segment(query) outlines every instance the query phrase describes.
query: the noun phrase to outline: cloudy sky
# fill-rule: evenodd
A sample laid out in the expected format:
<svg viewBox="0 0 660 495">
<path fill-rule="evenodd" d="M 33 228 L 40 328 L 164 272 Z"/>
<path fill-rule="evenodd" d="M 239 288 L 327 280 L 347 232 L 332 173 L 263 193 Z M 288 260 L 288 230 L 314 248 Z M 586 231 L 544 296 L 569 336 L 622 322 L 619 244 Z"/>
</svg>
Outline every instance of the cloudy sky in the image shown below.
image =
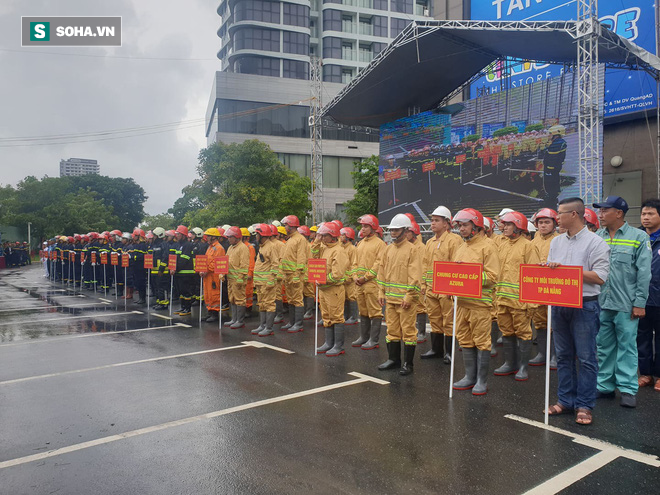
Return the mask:
<svg viewBox="0 0 660 495">
<path fill-rule="evenodd" d="M 195 168 L 198 150 L 206 145 L 203 122 L 215 71 L 220 69 L 220 61 L 215 57 L 220 45 L 216 33 L 221 21 L 216 12 L 218 0 L 0 0 L 0 90 L 2 104 L 0 112 L 0 183 L 14 185 L 26 176 L 59 176 L 59 159 L 72 157 L 98 159 L 103 175 L 114 177 L 133 177 L 146 191 L 149 198 L 145 206 L 147 213 L 154 214 L 166 211 L 180 195 L 181 188 L 196 178 Z M 123 47 L 68 47 L 22 48 L 20 44 L 20 16 L 56 16 L 123 16 Z M 153 133 L 154 129 L 132 131 L 153 134 L 121 139 L 100 140 L 96 137 L 78 137 L 63 139 L 66 144 L 39 146 L 44 140 L 30 141 L 30 146 L 17 146 L 6 138 L 88 133 L 100 131 L 146 127 L 182 121 L 173 131 Z M 98 139 L 92 142 L 70 143 L 83 140 Z"/>
</svg>

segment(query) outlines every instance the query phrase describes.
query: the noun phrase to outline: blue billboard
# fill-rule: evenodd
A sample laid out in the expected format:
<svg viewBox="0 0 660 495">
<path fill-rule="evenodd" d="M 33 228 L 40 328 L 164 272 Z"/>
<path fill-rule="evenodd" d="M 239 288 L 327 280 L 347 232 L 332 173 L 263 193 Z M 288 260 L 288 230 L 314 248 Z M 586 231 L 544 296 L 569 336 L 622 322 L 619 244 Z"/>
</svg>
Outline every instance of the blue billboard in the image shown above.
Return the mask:
<svg viewBox="0 0 660 495">
<path fill-rule="evenodd" d="M 598 5 L 598 12 L 601 23 L 614 32 L 652 53 L 656 53 L 654 0 L 599 0 Z M 574 20 L 577 16 L 577 0 L 471 0 L 471 18 L 475 20 L 519 21 Z M 617 69 L 607 69 L 605 80 L 605 100 L 604 117 L 620 115 L 656 107 L 656 84 L 654 79 L 643 71 L 632 71 Z M 517 61 L 508 65 L 510 87 L 515 88 L 562 74 L 563 70 L 562 66 Z M 471 98 L 500 91 L 502 78 L 507 68 L 503 63 L 495 63 L 488 67 L 486 76 L 471 85 Z"/>
</svg>

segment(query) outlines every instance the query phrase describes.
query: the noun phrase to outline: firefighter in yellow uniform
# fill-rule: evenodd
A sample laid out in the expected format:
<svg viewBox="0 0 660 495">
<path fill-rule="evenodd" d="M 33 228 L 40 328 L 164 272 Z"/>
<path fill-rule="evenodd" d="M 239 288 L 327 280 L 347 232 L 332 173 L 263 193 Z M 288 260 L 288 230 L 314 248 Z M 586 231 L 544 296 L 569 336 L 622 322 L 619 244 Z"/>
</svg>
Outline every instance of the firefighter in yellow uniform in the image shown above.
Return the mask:
<svg viewBox="0 0 660 495">
<path fill-rule="evenodd" d="M 451 339 L 453 331 L 453 321 L 452 298 L 447 295 L 433 293 L 433 273 L 434 261 L 451 262 L 457 250 L 463 242 L 460 236 L 451 232 L 451 213 L 449 209 L 443 206 L 438 206 L 431 215 L 431 229 L 436 235 L 427 241 L 424 253 L 423 266 L 422 292 L 425 296 L 426 308 L 431 327 L 431 349 L 419 357 L 423 359 L 436 358 L 443 358 L 446 365 L 450 364 L 451 354 Z"/>
<path fill-rule="evenodd" d="M 276 273 L 279 268 L 279 258 L 276 247 L 272 240 L 272 232 L 268 224 L 259 224 L 255 227 L 257 240 L 259 244 L 259 252 L 254 269 L 254 280 L 257 291 L 257 295 L 260 314 L 260 325 L 250 333 L 263 337 L 272 335 L 276 311 L 276 294 L 278 286 Z"/>
<path fill-rule="evenodd" d="M 284 252 L 285 244 L 280 238 L 280 233 L 279 229 L 284 227 L 279 227 L 274 223 L 269 225 L 272 234 L 271 237 L 271 242 L 273 243 L 278 262 L 278 266 L 274 270 L 277 280 L 276 307 L 276 316 L 274 322 L 275 324 L 282 323 L 284 319 L 283 314 L 283 284 L 281 278 L 281 273 L 279 269 L 279 264 Z M 278 225 L 281 222 L 276 221 Z"/>
<path fill-rule="evenodd" d="M 549 208 L 543 208 L 536 213 L 532 219 L 537 228 L 537 232 L 531 243 L 536 248 L 539 259 L 539 263 L 546 264 L 552 239 L 559 235 L 556 229 L 558 222 L 558 217 L 557 212 Z M 528 362 L 530 366 L 541 366 L 546 364 L 546 350 L 548 333 L 547 324 L 547 306 L 542 305 L 533 310 L 532 319 L 537 335 L 537 345 L 538 354 Z M 551 341 L 550 369 L 556 369 L 557 365 L 553 342 Z"/>
<path fill-rule="evenodd" d="M 229 264 L 228 269 L 228 295 L 232 313 L 232 319 L 228 322 L 224 324 L 232 329 L 244 328 L 245 324 L 244 321 L 246 310 L 246 288 L 250 262 L 249 255 L 249 249 L 242 241 L 242 234 L 240 229 L 236 226 L 232 226 L 225 231 L 225 237 L 228 239 L 230 246 L 227 252 Z"/>
<path fill-rule="evenodd" d="M 533 309 L 537 306 L 519 301 L 519 273 L 521 264 L 539 264 L 539 259 L 536 247 L 523 234 L 529 232 L 527 219 L 522 213 L 514 211 L 503 215 L 500 220 L 507 242 L 500 245 L 499 254 L 501 270 L 497 288 L 498 324 L 502 334 L 505 363 L 494 371 L 494 375 L 501 376 L 515 374 L 515 380 L 524 381 L 528 379 L 528 362 L 530 358 L 532 343 L 531 315 Z"/>
<path fill-rule="evenodd" d="M 501 345 L 500 337 L 500 333 L 497 321 L 497 301 L 494 297 L 491 313 L 491 357 L 497 357 L 497 344 Z M 487 239 L 490 240 L 499 250 L 500 240 L 504 237 L 501 235 L 494 235 L 494 229 L 495 221 L 489 217 L 484 217 L 485 233 Z"/>
<path fill-rule="evenodd" d="M 310 283 L 308 280 L 308 275 L 306 270 L 305 273 L 303 287 L 303 303 L 305 308 L 305 312 L 303 318 L 305 320 L 309 320 L 314 317 L 315 303 L 316 305 L 315 296 L 315 284 Z M 308 258 L 311 257 L 311 246 L 310 244 L 311 230 L 307 225 L 302 225 L 298 228 L 298 232 L 306 238 L 308 249 Z"/>
<path fill-rule="evenodd" d="M 453 262 L 478 263 L 483 265 L 482 282 L 482 295 L 481 299 L 459 297 L 457 302 L 456 337 L 461 347 L 465 370 L 465 377 L 452 385 L 455 390 L 472 390 L 473 395 L 483 395 L 487 393 L 487 381 L 489 369 L 491 345 L 490 337 L 493 290 L 498 279 L 500 265 L 496 247 L 484 234 L 484 219 L 480 212 L 470 207 L 458 212 L 453 219 L 464 242 L 457 250 L 454 256 Z"/>
<path fill-rule="evenodd" d="M 321 236 L 324 246 L 318 257 L 326 260 L 326 284 L 319 284 L 319 298 L 325 332 L 325 343 L 316 351 L 330 357 L 334 357 L 345 353 L 344 348 L 344 335 L 345 331 L 344 324 L 345 279 L 349 264 L 348 256 L 338 241 L 340 236 L 340 227 L 333 222 L 328 222 L 321 225 L 318 230 L 317 239 Z"/>
<path fill-rule="evenodd" d="M 382 306 L 379 302 L 379 289 L 376 279 L 380 266 L 381 256 L 387 246 L 377 234 L 377 230 L 380 228 L 378 220 L 374 215 L 368 214 L 359 218 L 358 222 L 362 227 L 359 234 L 363 237 L 356 248 L 357 264 L 353 277 L 356 285 L 356 296 L 360 318 L 360 337 L 352 343 L 352 347 L 360 347 L 364 350 L 371 350 L 379 347 L 379 339 L 383 315 Z"/>
<path fill-rule="evenodd" d="M 417 339 L 418 344 L 426 342 L 426 309 L 424 296 L 420 291 L 420 296 L 416 306 L 416 317 Z M 406 233 L 408 239 L 413 245 L 417 253 L 417 254 L 423 265 L 425 246 L 421 238 L 421 229 L 413 217 L 411 220 L 412 227 Z M 412 214 L 405 214 L 411 218 Z"/>
<path fill-rule="evenodd" d="M 220 304 L 220 281 L 224 276 L 215 273 L 215 260 L 226 255 L 225 251 L 219 241 L 222 236 L 221 232 L 216 228 L 210 228 L 203 233 L 207 236 L 208 246 L 206 251 L 207 261 L 207 271 L 200 274 L 203 278 L 204 302 L 207 308 L 208 315 L 205 322 L 215 322 L 219 320 Z"/>
<path fill-rule="evenodd" d="M 340 235 L 341 245 L 344 249 L 347 255 L 349 262 L 349 266 L 347 271 L 345 284 L 346 298 L 344 314 L 345 316 L 345 325 L 354 325 L 358 323 L 358 306 L 356 296 L 356 287 L 353 279 L 353 275 L 357 266 L 357 251 L 353 243 L 355 239 L 355 231 L 349 227 L 340 228 Z"/>
<path fill-rule="evenodd" d="M 384 251 L 378 273 L 379 295 L 379 303 L 386 306 L 388 360 L 379 366 L 379 370 L 386 370 L 401 366 L 400 375 L 407 375 L 413 372 L 413 361 L 417 340 L 417 335 L 415 323 L 421 287 L 421 269 L 422 261 L 417 250 L 407 239 L 406 231 L 412 228 L 412 224 L 409 218 L 403 214 L 398 214 L 393 217 L 389 227 L 393 242 Z M 401 360 L 401 344 L 402 340 L 404 344 L 403 364 Z"/>
<path fill-rule="evenodd" d="M 294 215 L 289 215 L 283 218 L 281 222 L 288 236 L 280 263 L 281 278 L 284 282 L 289 309 L 289 322 L 281 328 L 289 333 L 295 333 L 303 330 L 304 305 L 303 300 L 303 289 L 304 279 L 309 252 L 309 247 L 307 241 L 297 230 L 300 226 L 299 219 Z"/>
<path fill-rule="evenodd" d="M 249 241 L 251 235 L 249 229 L 244 227 L 240 229 L 243 236 L 243 243 L 248 247 L 250 259 L 250 264 L 248 270 L 248 274 L 246 288 L 246 311 L 250 316 L 253 303 L 254 295 L 254 284 L 253 280 L 256 255 L 256 251 L 254 246 Z"/>
</svg>

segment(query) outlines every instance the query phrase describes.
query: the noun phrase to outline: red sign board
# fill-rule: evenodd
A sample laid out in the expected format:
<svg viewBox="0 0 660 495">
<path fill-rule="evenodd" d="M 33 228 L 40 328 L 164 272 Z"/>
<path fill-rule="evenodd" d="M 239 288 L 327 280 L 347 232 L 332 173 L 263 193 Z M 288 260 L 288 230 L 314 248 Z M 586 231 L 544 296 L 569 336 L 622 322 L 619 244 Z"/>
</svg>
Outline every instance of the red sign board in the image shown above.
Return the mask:
<svg viewBox="0 0 660 495">
<path fill-rule="evenodd" d="M 153 258 L 153 254 L 145 254 L 144 257 L 144 268 L 147 269 L 153 269 L 154 267 Z"/>
<path fill-rule="evenodd" d="M 467 157 L 466 158 L 466 154 L 460 154 L 462 155 L 457 155 L 455 158 L 455 163 L 459 164 L 465 162 Z"/>
<path fill-rule="evenodd" d="M 127 253 L 121 255 L 121 267 L 124 268 L 128 268 L 129 266 L 129 254 L 125 254 Z"/>
<path fill-rule="evenodd" d="M 228 256 L 223 256 L 215 258 L 215 274 L 221 275 L 225 275 L 228 274 L 228 264 L 229 266 Z"/>
<path fill-rule="evenodd" d="M 69 252 L 69 261 L 74 262 L 75 260 L 75 253 L 70 251 Z"/>
<path fill-rule="evenodd" d="M 85 252 L 81 252 L 81 263 L 82 265 L 85 261 L 86 259 L 86 256 Z"/>
<path fill-rule="evenodd" d="M 174 272 L 176 271 L 177 261 L 177 257 L 178 256 L 170 254 L 168 258 L 168 268 L 170 272 Z"/>
<path fill-rule="evenodd" d="M 480 299 L 482 296 L 482 281 L 483 265 L 478 263 L 459 263 L 435 261 L 434 266 L 432 292 L 463 297 Z"/>
<path fill-rule="evenodd" d="M 111 253 L 111 265 L 116 266 L 120 265 L 119 264 L 119 257 L 118 253 Z"/>
<path fill-rule="evenodd" d="M 422 171 L 424 172 L 428 172 L 432 171 L 436 169 L 436 165 L 435 161 L 428 161 L 430 162 L 423 163 L 422 166 Z"/>
<path fill-rule="evenodd" d="M 384 174 L 384 179 L 386 182 L 389 181 L 396 179 L 400 179 L 402 175 L 402 173 L 401 169 L 394 169 L 396 170 L 389 171 L 385 171 Z"/>
<path fill-rule="evenodd" d="M 555 268 L 550 268 L 546 266 L 532 265 L 520 265 L 520 283 L 519 300 L 523 302 L 545 305 L 582 308 L 583 302 L 582 297 L 583 287 L 583 268 L 579 266 L 562 266 Z"/>
<path fill-rule="evenodd" d="M 308 281 L 312 283 L 323 284 L 327 284 L 327 260 L 323 259 L 308 259 Z"/>
<path fill-rule="evenodd" d="M 202 272 L 206 272 L 208 268 L 207 263 L 207 256 L 205 255 L 199 255 L 195 256 L 195 271 L 199 273 Z"/>
<path fill-rule="evenodd" d="M 94 266 L 97 262 L 97 253 L 95 252 L 91 252 L 91 261 Z"/>
<path fill-rule="evenodd" d="M 101 264 L 106 265 L 107 265 L 108 261 L 108 259 L 107 252 L 101 252 L 100 254 L 101 260 Z"/>
</svg>

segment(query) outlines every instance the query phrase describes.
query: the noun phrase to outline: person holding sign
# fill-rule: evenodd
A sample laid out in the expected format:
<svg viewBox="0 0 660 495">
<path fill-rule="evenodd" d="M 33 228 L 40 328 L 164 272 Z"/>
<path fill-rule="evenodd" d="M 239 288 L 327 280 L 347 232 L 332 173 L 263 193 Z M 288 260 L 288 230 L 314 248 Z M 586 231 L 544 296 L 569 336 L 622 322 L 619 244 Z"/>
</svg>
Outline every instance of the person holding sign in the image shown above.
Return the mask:
<svg viewBox="0 0 660 495">
<path fill-rule="evenodd" d="M 423 274 L 421 290 L 426 299 L 426 308 L 431 327 L 431 349 L 425 353 L 420 355 L 421 359 L 438 358 L 443 358 L 446 365 L 450 364 L 451 354 L 451 342 L 453 321 L 451 296 L 435 293 L 431 290 L 433 281 L 433 269 L 435 261 L 451 262 L 457 250 L 463 242 L 460 236 L 451 232 L 451 213 L 449 209 L 443 206 L 438 206 L 431 215 L 431 229 L 436 235 L 427 241 L 424 253 L 423 264 Z"/>
<path fill-rule="evenodd" d="M 598 378 L 597 385 L 599 397 L 614 397 L 616 387 L 621 393 L 621 406 L 632 408 L 636 407 L 636 394 L 638 390 L 637 368 L 638 362 L 637 336 L 639 319 L 644 317 L 651 278 L 651 247 L 648 234 L 642 230 L 632 227 L 624 220 L 629 206 L 623 198 L 616 196 L 609 196 L 604 202 L 592 205 L 596 208 L 600 208 L 600 221 L 603 228 L 597 232 L 610 247 L 610 271 L 608 279 L 602 287 L 599 302 L 601 308 L 600 319 L 600 328 L 597 336 L 598 352 Z"/>
<path fill-rule="evenodd" d="M 585 225 L 583 201 L 579 198 L 567 198 L 560 201 L 558 209 L 559 227 L 566 230 L 551 241 L 547 264 L 551 269 L 562 265 L 583 266 L 583 308 L 558 307 L 552 306 L 551 313 L 557 358 L 558 402 L 547 410 L 549 415 L 559 415 L 575 410 L 577 423 L 583 425 L 592 424 L 592 412 L 596 401 L 598 365 L 596 351 L 596 337 L 598 333 L 600 307 L 598 301 L 601 287 L 608 278 L 610 267 L 609 255 L 610 249 L 603 239 L 588 229 Z M 579 363 L 579 373 L 576 367 L 576 358 Z"/>
<path fill-rule="evenodd" d="M 393 242 L 386 247 L 382 257 L 377 279 L 379 286 L 379 303 L 386 306 L 388 360 L 381 364 L 377 369 L 386 370 L 401 367 L 399 374 L 404 376 L 413 372 L 413 360 L 417 343 L 416 317 L 421 285 L 421 260 L 415 247 L 407 239 L 406 231 L 412 228 L 412 221 L 405 214 L 398 214 L 393 217 L 389 227 Z M 401 341 L 404 341 L 404 357 L 402 365 L 401 358 Z"/>
<path fill-rule="evenodd" d="M 478 263 L 483 265 L 482 286 L 482 297 L 479 299 L 459 297 L 457 303 L 456 325 L 455 334 L 461 348 L 465 369 L 465 377 L 452 385 L 455 390 L 472 390 L 473 395 L 485 395 L 487 391 L 487 382 L 491 353 L 491 313 L 493 302 L 492 293 L 500 274 L 500 262 L 495 245 L 485 237 L 483 215 L 475 209 L 468 208 L 458 212 L 453 219 L 464 242 L 457 250 L 452 261 L 462 263 Z"/>
<path fill-rule="evenodd" d="M 319 284 L 319 299 L 325 333 L 325 342 L 316 352 L 324 353 L 329 357 L 335 357 L 345 353 L 344 347 L 345 330 L 344 323 L 345 279 L 349 266 L 349 260 L 346 252 L 339 243 L 340 227 L 334 222 L 325 222 L 319 228 L 317 238 L 321 238 L 324 246 L 318 257 L 326 260 L 326 284 Z"/>
<path fill-rule="evenodd" d="M 519 273 L 521 264 L 539 264 L 539 258 L 537 248 L 523 235 L 529 232 L 528 220 L 522 213 L 514 211 L 503 215 L 500 219 L 506 241 L 500 244 L 499 255 L 501 270 L 499 280 L 496 285 L 497 289 L 498 326 L 502 333 L 505 363 L 494 371 L 495 376 L 503 376 L 514 374 L 517 381 L 524 381 L 528 379 L 528 364 L 530 357 L 532 345 L 531 315 L 536 306 L 519 301 Z"/>
<path fill-rule="evenodd" d="M 272 232 L 268 224 L 258 224 L 255 228 L 259 251 L 254 268 L 254 281 L 257 292 L 257 297 L 260 314 L 260 325 L 250 333 L 263 337 L 269 336 L 273 334 L 273 328 L 276 311 L 276 300 L 278 284 L 276 275 L 279 265 L 279 257 L 276 246 L 271 241 Z"/>
<path fill-rule="evenodd" d="M 225 249 L 220 245 L 219 240 L 222 234 L 217 228 L 210 228 L 203 233 L 206 237 L 208 242 L 208 246 L 205 251 L 207 258 L 207 270 L 200 274 L 203 278 L 203 297 L 207 310 L 208 315 L 205 320 L 207 322 L 214 322 L 219 321 L 220 305 L 220 284 L 221 276 L 215 273 L 215 259 L 225 255 Z"/>
<path fill-rule="evenodd" d="M 225 233 L 230 245 L 227 254 L 229 258 L 228 285 L 228 294 L 230 303 L 232 310 L 232 319 L 224 325 L 234 329 L 243 328 L 245 325 L 244 321 L 246 310 L 246 287 L 250 261 L 250 254 L 249 250 L 242 241 L 242 231 L 237 227 L 232 225 Z"/>
<path fill-rule="evenodd" d="M 552 239 L 559 235 L 556 230 L 558 220 L 556 211 L 549 208 L 543 208 L 531 217 L 538 230 L 537 234 L 532 241 L 532 245 L 536 248 L 539 257 L 539 261 L 542 265 L 546 263 Z M 538 351 L 538 355 L 529 361 L 529 365 L 534 366 L 542 366 L 546 364 L 546 351 L 548 334 L 547 323 L 547 306 L 541 305 L 532 311 L 532 320 L 537 333 Z M 553 342 L 551 342 L 550 368 L 555 370 L 557 366 L 556 355 Z M 550 334 L 551 340 L 553 340 L 552 334 Z"/>
</svg>

